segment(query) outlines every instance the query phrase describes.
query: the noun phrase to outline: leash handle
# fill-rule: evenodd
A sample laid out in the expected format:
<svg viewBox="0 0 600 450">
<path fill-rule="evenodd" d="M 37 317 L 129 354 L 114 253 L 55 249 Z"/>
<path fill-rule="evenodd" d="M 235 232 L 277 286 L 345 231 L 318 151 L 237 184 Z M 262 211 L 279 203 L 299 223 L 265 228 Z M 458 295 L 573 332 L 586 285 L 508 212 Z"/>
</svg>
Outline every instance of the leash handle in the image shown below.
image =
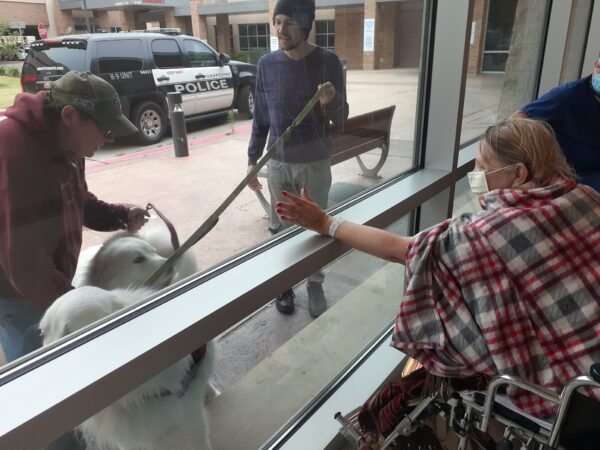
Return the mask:
<svg viewBox="0 0 600 450">
<path fill-rule="evenodd" d="M 156 213 L 163 221 L 167 227 L 170 233 L 171 239 L 171 243 L 175 251 L 180 247 L 178 236 L 175 228 L 171 221 L 167 219 L 167 217 L 150 202 L 146 206 L 146 211 L 154 210 Z"/>
</svg>

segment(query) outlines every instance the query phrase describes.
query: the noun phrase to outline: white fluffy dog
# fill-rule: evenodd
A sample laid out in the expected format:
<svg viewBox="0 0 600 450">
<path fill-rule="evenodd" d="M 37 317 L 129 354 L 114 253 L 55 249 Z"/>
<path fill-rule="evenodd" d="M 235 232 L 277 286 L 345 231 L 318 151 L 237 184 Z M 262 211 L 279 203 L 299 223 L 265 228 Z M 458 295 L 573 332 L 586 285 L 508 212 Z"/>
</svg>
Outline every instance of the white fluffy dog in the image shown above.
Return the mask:
<svg viewBox="0 0 600 450">
<path fill-rule="evenodd" d="M 190 354 L 84 422 L 78 427 L 89 449 L 132 450 L 211 449 L 204 403 L 206 396 L 212 389 L 208 381 L 214 367 L 214 345 L 210 341 L 206 346 L 205 356 L 196 363 Z M 47 310 L 40 323 L 45 346 L 72 332 L 84 327 L 128 306 L 138 303 L 152 294 L 155 290 L 140 287 L 173 250 L 164 233 L 155 234 L 152 246 L 148 241 L 123 232 L 108 240 L 102 247 L 83 255 L 82 268 L 78 270 L 78 284 L 84 285 L 60 297 Z M 172 271 L 161 277 L 154 287 L 163 287 L 196 271 L 196 261 L 191 254 L 183 257 Z M 162 244 L 163 257 L 157 250 Z"/>
</svg>

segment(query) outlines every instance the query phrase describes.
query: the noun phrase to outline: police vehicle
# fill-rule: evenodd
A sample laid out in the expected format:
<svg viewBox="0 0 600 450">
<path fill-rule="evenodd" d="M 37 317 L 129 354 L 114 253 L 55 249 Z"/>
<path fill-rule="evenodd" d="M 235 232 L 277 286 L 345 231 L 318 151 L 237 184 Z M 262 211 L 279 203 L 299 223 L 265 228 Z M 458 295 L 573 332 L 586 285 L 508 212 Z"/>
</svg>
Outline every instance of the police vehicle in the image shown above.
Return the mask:
<svg viewBox="0 0 600 450">
<path fill-rule="evenodd" d="M 120 95 L 123 111 L 139 129 L 137 138 L 140 144 L 152 144 L 160 141 L 168 126 L 168 111 L 166 94 L 170 92 L 182 92 L 182 104 L 186 119 L 200 119 L 226 114 L 232 109 L 237 109 L 241 115 L 252 118 L 254 109 L 255 65 L 230 60 L 229 56 L 218 52 L 201 40 L 172 31 L 154 32 L 106 33 L 64 36 L 36 41 L 32 43 L 22 69 L 21 82 L 23 91 L 34 92 L 50 88 L 52 82 L 70 70 L 89 71 L 109 81 Z"/>
</svg>

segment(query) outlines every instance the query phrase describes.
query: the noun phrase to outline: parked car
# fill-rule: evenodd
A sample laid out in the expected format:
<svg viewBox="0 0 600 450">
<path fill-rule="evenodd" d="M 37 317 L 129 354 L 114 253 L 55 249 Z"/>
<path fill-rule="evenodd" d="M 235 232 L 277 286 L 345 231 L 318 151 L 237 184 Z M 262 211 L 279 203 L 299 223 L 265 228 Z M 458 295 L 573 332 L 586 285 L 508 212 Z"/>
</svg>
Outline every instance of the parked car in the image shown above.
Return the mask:
<svg viewBox="0 0 600 450">
<path fill-rule="evenodd" d="M 32 92 L 49 89 L 52 82 L 70 70 L 89 71 L 109 81 L 120 95 L 123 111 L 139 129 L 137 138 L 140 144 L 152 144 L 160 141 L 168 127 L 168 112 L 166 93 L 179 91 L 182 95 L 182 104 L 187 120 L 225 115 L 232 109 L 237 109 L 241 115 L 252 118 L 254 110 L 255 65 L 231 60 L 228 55 L 217 52 L 205 42 L 187 35 L 156 32 L 132 32 L 128 33 L 104 33 L 66 36 L 41 40 L 33 42 L 23 65 L 21 81 L 23 91 Z"/>
<path fill-rule="evenodd" d="M 27 54 L 29 47 L 29 45 L 25 46 L 19 46 L 11 50 L 7 53 L 3 55 L 1 59 L 11 61 L 22 61 L 26 59 Z"/>
</svg>

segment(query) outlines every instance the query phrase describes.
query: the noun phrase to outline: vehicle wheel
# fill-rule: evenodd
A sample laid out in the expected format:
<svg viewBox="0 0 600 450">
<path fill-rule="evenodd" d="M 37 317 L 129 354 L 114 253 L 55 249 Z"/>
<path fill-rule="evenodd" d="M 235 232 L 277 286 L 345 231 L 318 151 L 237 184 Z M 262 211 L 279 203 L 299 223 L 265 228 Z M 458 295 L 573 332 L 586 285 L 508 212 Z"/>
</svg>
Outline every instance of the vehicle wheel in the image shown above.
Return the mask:
<svg viewBox="0 0 600 450">
<path fill-rule="evenodd" d="M 165 133 L 167 128 L 166 115 L 162 108 L 154 102 L 150 101 L 146 101 L 139 104 L 134 108 L 132 116 L 132 122 L 138 129 L 137 141 L 143 145 L 154 144 L 160 142 Z"/>
<path fill-rule="evenodd" d="M 241 87 L 240 90 L 238 100 L 238 105 L 237 105 L 240 116 L 250 119 L 254 117 L 254 90 L 252 85 L 246 84 Z"/>
</svg>

